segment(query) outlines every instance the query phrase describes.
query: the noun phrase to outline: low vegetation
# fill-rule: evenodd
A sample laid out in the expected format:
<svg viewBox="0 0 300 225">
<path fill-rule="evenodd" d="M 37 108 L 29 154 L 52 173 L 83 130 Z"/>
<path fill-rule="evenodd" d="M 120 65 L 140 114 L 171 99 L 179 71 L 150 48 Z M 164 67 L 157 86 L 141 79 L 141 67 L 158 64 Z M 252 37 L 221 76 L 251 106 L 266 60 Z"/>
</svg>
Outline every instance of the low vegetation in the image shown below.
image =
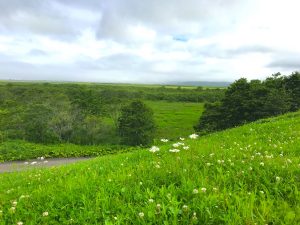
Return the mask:
<svg viewBox="0 0 300 225">
<path fill-rule="evenodd" d="M 50 158 L 61 157 L 68 157 L 97 156 L 120 152 L 131 151 L 139 148 L 134 148 L 123 145 L 118 145 L 119 141 L 118 137 L 115 137 L 116 142 L 109 144 L 83 145 L 68 143 L 44 144 L 35 143 L 22 140 L 0 140 L 0 162 L 3 161 L 24 160 L 37 158 L 42 156 Z M 145 101 L 146 105 L 153 110 L 154 121 L 156 125 L 155 140 L 155 144 L 160 144 L 160 139 L 161 137 L 174 140 L 181 136 L 186 136 L 194 131 L 191 125 L 195 124 L 203 109 L 203 104 L 199 103 L 181 103 L 175 102 L 153 101 Z M 107 123 L 113 123 L 112 118 L 107 118 Z M 85 135 L 88 138 L 92 131 L 89 130 Z"/>
<path fill-rule="evenodd" d="M 117 126 L 122 107 L 137 99 L 147 102 L 147 106 L 151 108 L 152 104 L 155 108 L 154 115 L 155 117 L 160 114 L 160 109 L 155 106 L 162 101 L 167 106 L 176 105 L 176 111 L 170 111 L 168 117 L 176 119 L 176 113 L 183 111 L 187 103 L 203 105 L 198 102 L 213 102 L 221 98 L 224 93 L 224 89 L 212 89 L 196 88 L 192 89 L 170 88 L 151 86 L 146 87 L 140 86 L 128 86 L 66 83 L 62 84 L 48 83 L 0 83 L 0 141 L 11 139 L 22 139 L 30 142 L 47 144 L 62 143 L 70 143 L 82 145 L 119 144 L 121 139 L 119 135 L 120 133 Z M 156 137 L 163 133 L 168 138 L 175 137 L 177 133 L 175 134 L 166 126 L 162 127 L 161 124 L 157 124 L 159 133 L 153 134 Z M 189 124 L 189 121 L 182 121 L 185 127 L 189 126 L 189 131 L 196 121 L 192 117 L 193 123 Z M 184 132 L 180 135 L 188 134 Z M 162 130 L 166 128 L 167 132 Z"/>
<path fill-rule="evenodd" d="M 34 143 L 18 140 L 11 140 L 0 143 L 0 162 L 7 161 L 25 160 L 30 159 L 34 159 L 39 157 L 54 158 L 81 157 L 90 157 L 101 156 L 109 154 L 113 154 L 131 151 L 133 151 L 140 148 L 138 147 L 133 147 L 118 145 L 94 145 L 84 146 L 72 144 L 56 144 L 46 145 Z"/>
<path fill-rule="evenodd" d="M 291 224 L 300 224 L 300 183 L 299 179 L 300 163 L 299 157 L 300 133 L 300 111 L 278 117 L 262 120 L 239 127 L 195 139 L 198 135 L 192 135 L 188 138 L 179 140 L 175 143 L 163 140 L 163 146 L 148 148 L 134 152 L 100 157 L 89 161 L 63 167 L 56 167 L 49 169 L 43 169 L 0 175 L 0 224 L 140 224 Z"/>
</svg>

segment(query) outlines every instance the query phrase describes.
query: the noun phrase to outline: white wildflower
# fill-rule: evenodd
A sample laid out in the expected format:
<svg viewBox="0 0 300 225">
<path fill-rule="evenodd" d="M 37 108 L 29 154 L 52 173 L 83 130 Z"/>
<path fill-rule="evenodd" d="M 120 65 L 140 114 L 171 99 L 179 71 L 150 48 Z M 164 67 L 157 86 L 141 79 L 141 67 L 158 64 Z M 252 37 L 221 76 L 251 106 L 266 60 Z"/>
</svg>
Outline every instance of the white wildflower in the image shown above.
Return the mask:
<svg viewBox="0 0 300 225">
<path fill-rule="evenodd" d="M 180 145 L 177 143 L 175 143 L 172 145 L 174 148 L 178 148 Z"/>
<path fill-rule="evenodd" d="M 183 211 L 187 211 L 188 210 L 188 206 L 187 205 L 183 205 L 182 209 L 183 207 Z"/>
<path fill-rule="evenodd" d="M 193 194 L 198 194 L 199 193 L 198 189 L 194 189 L 193 192 Z"/>
<path fill-rule="evenodd" d="M 195 134 L 191 134 L 190 136 L 189 134 L 189 138 L 192 139 L 197 139 L 199 135 Z"/>
<path fill-rule="evenodd" d="M 259 163 L 261 164 L 259 165 L 264 166 L 264 163 L 262 162 Z"/>
<path fill-rule="evenodd" d="M 161 139 L 162 140 L 160 141 L 165 143 L 169 141 L 168 139 L 163 139 L 165 138 Z"/>
<path fill-rule="evenodd" d="M 21 221 L 17 222 L 17 225 L 23 225 L 23 223 L 24 222 Z"/>
<path fill-rule="evenodd" d="M 151 197 L 148 201 L 149 203 L 153 203 L 154 201 Z"/>
<path fill-rule="evenodd" d="M 216 161 L 220 164 L 223 164 L 224 162 L 224 160 L 218 160 Z"/>
<path fill-rule="evenodd" d="M 182 142 L 183 141 L 186 139 L 181 137 L 179 138 Z"/>
<path fill-rule="evenodd" d="M 188 150 L 189 148 L 189 146 L 184 146 L 183 148 L 184 150 Z"/>
<path fill-rule="evenodd" d="M 152 146 L 149 151 L 153 153 L 158 152 L 160 149 L 156 146 Z"/>
<path fill-rule="evenodd" d="M 46 217 L 50 214 L 46 211 L 45 212 L 44 211 L 42 215 L 44 216 L 42 217 Z"/>
<path fill-rule="evenodd" d="M 180 152 L 180 150 L 178 149 L 170 149 L 169 152 L 176 153 Z"/>
<path fill-rule="evenodd" d="M 202 189 L 201 187 L 201 190 L 204 194 L 207 190 L 207 189 L 203 187 Z"/>
<path fill-rule="evenodd" d="M 196 212 L 194 212 L 193 215 L 192 220 L 196 221 L 198 219 L 196 215 Z"/>
<path fill-rule="evenodd" d="M 276 176 L 276 181 L 278 182 L 282 179 L 280 177 Z"/>
<path fill-rule="evenodd" d="M 141 219 L 142 218 L 144 217 L 144 213 L 143 212 L 139 212 L 138 215 Z"/>
<path fill-rule="evenodd" d="M 16 207 L 11 207 L 10 210 L 10 212 L 14 213 L 16 209 Z"/>
</svg>

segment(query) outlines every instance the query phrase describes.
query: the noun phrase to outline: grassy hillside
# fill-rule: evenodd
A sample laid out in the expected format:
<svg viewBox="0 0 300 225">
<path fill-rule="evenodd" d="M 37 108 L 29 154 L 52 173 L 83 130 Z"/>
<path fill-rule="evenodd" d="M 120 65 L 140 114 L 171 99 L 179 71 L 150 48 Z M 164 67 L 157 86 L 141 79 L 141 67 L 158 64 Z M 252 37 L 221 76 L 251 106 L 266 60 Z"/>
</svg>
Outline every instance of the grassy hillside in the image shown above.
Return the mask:
<svg viewBox="0 0 300 225">
<path fill-rule="evenodd" d="M 168 143 L 160 148 L 158 152 L 153 153 L 146 149 L 130 153 L 106 156 L 89 161 L 63 167 L 0 175 L 0 224 L 16 224 L 20 222 L 27 224 L 244 224 L 248 225 L 261 224 L 300 224 L 300 157 L 300 112 L 260 121 L 237 128 L 203 137 L 197 140 L 189 139 L 182 141 L 190 149 L 184 149 L 182 145 L 175 147 Z M 178 153 L 168 151 L 175 148 L 180 149 Z"/>
</svg>

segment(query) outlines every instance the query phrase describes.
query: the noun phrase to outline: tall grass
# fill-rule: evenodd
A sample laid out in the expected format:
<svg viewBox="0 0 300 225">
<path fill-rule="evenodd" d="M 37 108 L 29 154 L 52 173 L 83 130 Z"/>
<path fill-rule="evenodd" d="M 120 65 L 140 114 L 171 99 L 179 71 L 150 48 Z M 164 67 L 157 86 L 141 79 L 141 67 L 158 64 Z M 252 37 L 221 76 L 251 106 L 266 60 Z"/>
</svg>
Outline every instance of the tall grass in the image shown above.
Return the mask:
<svg viewBox="0 0 300 225">
<path fill-rule="evenodd" d="M 159 151 L 153 153 L 146 149 L 130 153 L 105 156 L 89 161 L 63 167 L 56 167 L 18 173 L 4 174 L 0 175 L 0 224 L 16 224 L 20 222 L 27 224 L 244 224 L 248 225 L 261 224 L 300 224 L 300 197 L 299 193 L 300 185 L 300 149 L 300 112 L 250 124 L 237 128 L 202 137 L 197 140 L 187 138 L 179 143 L 173 143 L 169 142 L 161 146 Z M 178 153 L 171 153 L 169 149 L 179 149 Z"/>
</svg>

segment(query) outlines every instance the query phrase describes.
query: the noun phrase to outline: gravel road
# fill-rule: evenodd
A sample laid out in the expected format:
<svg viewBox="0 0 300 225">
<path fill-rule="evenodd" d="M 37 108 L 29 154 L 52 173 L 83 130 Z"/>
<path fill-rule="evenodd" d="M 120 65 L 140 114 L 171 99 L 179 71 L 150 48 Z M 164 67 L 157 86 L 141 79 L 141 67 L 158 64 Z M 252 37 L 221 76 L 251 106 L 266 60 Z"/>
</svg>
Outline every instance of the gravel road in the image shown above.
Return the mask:
<svg viewBox="0 0 300 225">
<path fill-rule="evenodd" d="M 17 161 L 0 163 L 0 173 L 11 172 L 17 171 L 26 170 L 33 168 L 38 168 L 55 166 L 64 165 L 90 159 L 91 158 L 86 158 L 80 157 L 82 158 L 62 158 L 44 159 L 40 159 L 24 161 Z"/>
</svg>

